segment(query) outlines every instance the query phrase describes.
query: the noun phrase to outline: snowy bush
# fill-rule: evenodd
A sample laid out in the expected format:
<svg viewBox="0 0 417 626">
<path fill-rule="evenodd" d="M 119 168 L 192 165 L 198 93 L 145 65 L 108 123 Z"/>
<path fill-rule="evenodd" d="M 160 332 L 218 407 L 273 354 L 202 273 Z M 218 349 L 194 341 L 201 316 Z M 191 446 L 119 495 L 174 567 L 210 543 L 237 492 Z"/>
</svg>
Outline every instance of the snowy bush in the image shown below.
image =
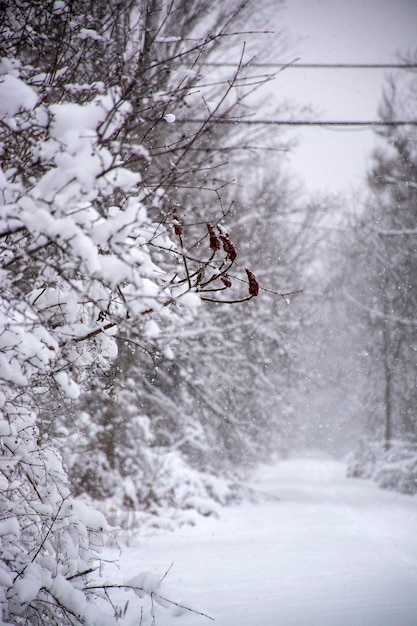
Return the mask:
<svg viewBox="0 0 417 626">
<path fill-rule="evenodd" d="M 96 598 L 86 596 L 83 592 L 88 576 L 97 569 L 103 533 L 109 529 L 105 518 L 99 513 L 87 508 L 72 498 L 60 458 L 52 447 L 39 441 L 34 417 L 20 406 L 17 414 L 3 414 L 1 425 L 2 442 L 1 473 L 1 519 L 0 523 L 1 557 L 1 606 L 3 623 L 24 624 L 67 624 L 85 623 L 98 624 L 113 624 L 113 620 L 103 612 Z"/>
<path fill-rule="evenodd" d="M 417 493 L 417 445 L 410 442 L 394 440 L 391 447 L 383 456 L 376 469 L 374 476 L 378 485 L 384 488 L 394 490 L 411 495 Z"/>
<path fill-rule="evenodd" d="M 219 516 L 221 506 L 237 503 L 250 497 L 244 486 L 234 480 L 191 468 L 178 453 L 162 450 L 153 454 L 152 462 L 147 467 L 148 480 L 140 473 L 125 477 L 117 476 L 111 495 L 97 500 L 91 500 L 94 507 L 101 511 L 113 526 L 120 527 L 119 540 L 128 542 L 137 533 L 137 529 L 161 528 L 172 530 L 183 525 L 194 525 L 200 516 Z M 152 466 L 155 474 L 150 473 Z"/>
<path fill-rule="evenodd" d="M 348 470 L 348 476 L 358 478 L 372 479 L 382 488 L 398 491 L 410 495 L 417 493 L 417 444 L 411 441 L 393 440 L 388 450 L 381 442 L 376 443 L 362 442 L 349 461 Z"/>
<path fill-rule="evenodd" d="M 86 592 L 88 576 L 95 572 L 104 533 L 109 529 L 103 516 L 73 499 L 62 462 L 45 424 L 46 404 L 61 405 L 76 399 L 96 368 L 106 368 L 117 351 L 111 331 L 126 314 L 139 315 L 146 308 L 159 307 L 156 269 L 141 241 L 146 231 L 146 212 L 137 197 L 130 198 L 123 210 L 115 206 L 106 208 L 102 200 L 111 198 L 118 189 L 131 189 L 141 178 L 121 167 L 117 156 L 104 146 L 106 135 L 121 125 L 129 106 L 114 106 L 121 101 L 116 89 L 81 104 L 63 103 L 48 105 L 39 101 L 36 90 L 26 83 L 31 72 L 14 59 L 3 59 L 0 66 L 0 91 L 9 95 L 0 101 L 5 156 L 0 174 L 2 286 L 0 375 L 2 379 L 1 408 L 1 571 L 3 621 L 18 624 L 114 624 L 112 616 L 103 614 L 97 592 Z M 116 285 L 129 285 L 122 300 Z"/>
<path fill-rule="evenodd" d="M 188 175 L 202 187 L 207 177 L 208 124 L 214 115 L 223 115 L 233 109 L 230 101 L 237 74 L 226 85 L 218 104 L 185 140 L 170 110 L 182 106 L 188 89 L 198 80 L 194 71 L 180 80 L 165 69 L 166 58 L 174 69 L 176 56 L 186 54 L 180 37 L 163 38 L 165 24 L 182 29 L 171 3 L 162 3 L 163 11 L 151 11 L 147 2 L 113 2 L 107 3 L 18 0 L 1 4 L 0 115 L 0 279 L 2 286 L 0 309 L 1 510 L 0 515 L 0 598 L 3 623 L 40 625 L 113 624 L 124 612 L 108 599 L 113 586 L 100 580 L 100 548 L 109 529 L 104 516 L 73 496 L 83 488 L 102 498 L 120 491 L 122 500 L 138 507 L 170 504 L 208 514 L 212 512 L 201 492 L 218 501 L 227 500 L 223 484 L 210 475 L 186 469 L 184 450 L 191 456 L 206 439 L 203 425 L 194 426 L 191 411 L 183 428 L 149 428 L 149 413 L 137 409 L 122 436 L 132 446 L 119 473 L 111 442 L 117 423 L 101 418 L 115 386 L 125 387 L 124 368 L 115 366 L 125 340 L 153 358 L 161 353 L 172 362 L 177 330 L 193 319 L 202 297 L 215 301 L 217 292 L 231 288 L 227 273 L 236 260 L 236 247 L 220 223 L 223 213 L 190 243 L 185 250 L 183 215 L 171 197 Z M 212 10 L 211 3 L 194 2 L 177 7 L 191 31 L 205 14 L 214 28 L 220 18 L 229 26 L 228 11 Z M 227 301 L 245 301 L 257 296 L 259 285 L 248 268 L 241 293 Z M 148 580 L 136 579 L 125 586 L 167 604 Z M 224 33 L 204 38 L 187 51 L 195 65 L 195 53 L 217 46 Z M 90 457 L 80 454 L 77 426 L 82 421 L 90 437 L 84 450 Z M 191 148 L 200 137 L 205 148 L 191 159 Z M 192 252 L 204 238 L 208 242 L 203 254 Z M 159 468 L 157 462 L 164 443 L 168 453 Z M 92 465 L 102 484 L 90 479 Z M 154 158 L 146 142 L 159 147 Z M 118 414 L 124 419 L 129 396 Z M 156 421 L 166 418 L 159 404 Z M 136 380 L 143 378 L 143 370 L 137 370 Z M 99 382 L 100 376 L 109 382 L 107 387 Z"/>
</svg>

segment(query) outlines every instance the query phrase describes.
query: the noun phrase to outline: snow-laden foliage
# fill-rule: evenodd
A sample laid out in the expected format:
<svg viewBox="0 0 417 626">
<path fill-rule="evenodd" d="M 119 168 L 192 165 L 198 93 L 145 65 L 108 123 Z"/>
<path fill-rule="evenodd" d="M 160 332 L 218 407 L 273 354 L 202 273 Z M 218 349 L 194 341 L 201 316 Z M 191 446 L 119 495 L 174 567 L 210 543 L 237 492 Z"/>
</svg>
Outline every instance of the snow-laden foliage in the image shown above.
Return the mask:
<svg viewBox="0 0 417 626">
<path fill-rule="evenodd" d="M 34 70 L 24 68 L 16 59 L 3 59 L 0 68 L 0 92 L 7 95 L 0 104 L 5 157 L 0 175 L 2 207 L 0 232 L 2 265 L 1 341 L 0 374 L 2 379 L 1 464 L 2 499 L 0 531 L 3 621 L 18 624 L 113 623 L 112 617 L 103 615 L 95 592 L 85 593 L 86 577 L 97 568 L 95 564 L 107 525 L 103 516 L 73 499 L 61 458 L 48 434 L 43 406 L 63 395 L 74 401 L 96 369 L 106 369 L 118 350 L 112 334 L 121 319 L 140 316 L 146 309 L 158 310 L 169 292 L 159 284 L 163 273 L 153 264 L 147 246 L 149 222 L 140 198 L 140 176 L 127 170 L 107 143 L 107 136 L 122 125 L 129 108 L 115 88 L 82 104 L 63 102 L 49 105 L 41 101 L 35 87 L 27 85 Z M 131 192 L 123 207 L 111 204 L 112 199 L 118 191 Z"/>
<path fill-rule="evenodd" d="M 417 442 L 409 441 L 393 440 L 388 450 L 380 443 L 370 443 L 363 440 L 355 452 L 349 459 L 348 470 L 348 475 L 355 478 L 372 479 L 381 487 L 411 495 L 417 493 Z"/>
<path fill-rule="evenodd" d="M 195 317 L 201 298 L 211 301 L 231 288 L 228 273 L 236 262 L 237 249 L 221 222 L 226 213 L 219 199 L 216 176 L 209 185 L 206 177 L 224 158 L 215 151 L 228 134 L 215 129 L 215 117 L 228 116 L 239 104 L 241 91 L 235 90 L 238 71 L 219 88 L 210 86 L 196 105 L 206 51 L 216 52 L 242 4 L 234 2 L 224 10 L 202 0 L 175 4 L 125 1 L 105 3 L 18 0 L 0 5 L 1 42 L 0 79 L 0 277 L 2 288 L 0 311 L 1 506 L 1 607 L 4 624 L 113 624 L 124 612 L 108 602 L 111 585 L 104 585 L 99 576 L 100 547 L 109 528 L 103 516 L 74 497 L 81 494 L 136 511 L 145 509 L 160 512 L 170 506 L 209 514 L 215 511 L 214 501 L 226 503 L 237 489 L 217 478 L 216 460 L 204 464 L 217 437 L 221 444 L 221 455 L 234 457 L 242 421 L 235 417 L 225 426 L 229 407 L 216 401 L 210 410 L 213 387 L 204 386 L 204 371 L 195 395 L 188 393 L 198 361 L 187 367 L 191 342 L 183 342 L 179 368 L 175 369 L 175 345 Z M 253 270 L 241 268 L 242 277 L 224 299 L 231 302 L 251 300 L 259 291 Z M 213 215 L 205 216 L 207 205 L 195 209 L 195 195 L 177 193 L 186 187 L 209 191 L 218 203 Z M 181 112 L 192 106 L 195 112 L 207 116 L 204 122 L 181 121 Z M 201 316 L 199 334 L 206 339 L 213 318 Z M 150 593 L 157 602 L 156 585 L 144 585 L 136 595 Z M 126 345 L 137 350 L 136 358 L 127 359 L 121 348 Z M 192 404 L 200 393 L 204 412 L 195 414 Z M 176 59 L 188 59 L 190 66 L 181 74 Z M 165 361 L 160 382 L 155 384 L 160 358 Z M 177 205 L 177 194 L 189 212 Z"/>
<path fill-rule="evenodd" d="M 142 315 L 160 310 L 171 296 L 163 282 L 164 274 L 152 261 L 147 243 L 154 232 L 141 199 L 145 193 L 140 174 L 124 168 L 119 144 L 114 141 L 133 109 L 118 86 L 79 85 L 83 96 L 74 103 L 68 95 L 77 87 L 74 83 L 65 96 L 54 93 L 40 68 L 11 55 L 2 59 L 0 66 L 0 103 L 2 162 L 0 174 L 1 213 L 0 236 L 2 299 L 0 312 L 1 432 L 1 554 L 2 614 L 4 623 L 59 624 L 84 623 L 102 625 L 115 622 L 112 616 L 103 614 L 98 600 L 99 584 L 91 585 L 88 577 L 97 570 L 96 562 L 107 524 L 102 516 L 73 499 L 60 456 L 52 437 L 57 410 L 66 412 L 66 398 L 75 402 L 97 372 L 106 370 L 118 351 L 113 333 L 128 317 L 140 326 Z M 66 9 L 63 3 L 51 5 L 56 20 Z M 14 32 L 7 32 L 12 53 Z M 161 238 L 169 248 L 168 238 Z"/>
<path fill-rule="evenodd" d="M 1 563 L 0 567 L 2 623 L 23 624 L 65 624 L 85 623 L 96 624 L 113 624 L 111 617 L 95 596 L 87 596 L 83 591 L 88 575 L 96 570 L 104 532 L 109 529 L 104 516 L 72 498 L 61 460 L 52 446 L 39 440 L 35 417 L 25 410 L 23 394 L 19 403 L 11 402 L 12 409 L 3 414 L 1 424 L 2 443 L 1 470 L 1 514 L 0 529 Z"/>
<path fill-rule="evenodd" d="M 40 277 L 29 303 L 42 313 L 57 336 L 57 356 L 51 356 L 54 374 L 38 385 L 39 428 L 54 440 L 63 457 L 74 491 L 94 499 L 160 511 L 162 502 L 188 509 L 190 500 L 171 496 L 176 491 L 165 487 L 165 458 L 177 458 L 202 475 L 192 483 L 209 508 L 222 500 L 210 486 L 222 472 L 232 479 L 229 498 L 235 497 L 232 469 L 238 463 L 247 466 L 273 447 L 276 418 L 259 407 L 250 390 L 258 362 L 266 357 L 260 341 L 251 342 L 258 323 L 256 312 L 243 327 L 234 323 L 228 306 L 218 314 L 200 306 L 197 320 L 193 313 L 200 301 L 247 302 L 260 294 L 257 278 L 222 223 L 228 213 L 218 191 L 225 185 L 219 169 L 225 156 L 241 149 L 239 138 L 233 135 L 235 125 L 215 126 L 218 118 L 236 117 L 245 91 L 239 81 L 245 69 L 241 48 L 236 51 L 237 67 L 220 84 L 205 61 L 216 60 L 234 19 L 247 9 L 247 3 L 228 3 L 227 9 L 202 0 L 160 4 L 155 11 L 153 3 L 119 2 L 103 7 L 81 0 L 70 5 L 51 3 L 46 13 L 42 2 L 33 3 L 31 40 L 27 35 L 24 11 L 10 17 L 9 49 L 18 49 L 25 62 L 26 81 L 39 100 L 34 112 L 43 123 L 29 121 L 37 148 L 30 153 L 35 188 L 41 187 L 34 200 L 48 213 L 47 242 L 38 241 L 20 264 Z M 13 133 L 5 144 L 5 155 L 14 158 L 22 147 Z M 242 346 L 252 342 L 251 364 Z M 41 191 L 53 209 L 43 207 Z M 233 362 L 225 378 L 222 374 L 225 364 Z M 246 134 L 243 149 L 247 151 L 250 134 Z M 66 358 L 76 366 L 64 368 Z M 58 254 L 52 262 L 51 250 Z"/>
</svg>

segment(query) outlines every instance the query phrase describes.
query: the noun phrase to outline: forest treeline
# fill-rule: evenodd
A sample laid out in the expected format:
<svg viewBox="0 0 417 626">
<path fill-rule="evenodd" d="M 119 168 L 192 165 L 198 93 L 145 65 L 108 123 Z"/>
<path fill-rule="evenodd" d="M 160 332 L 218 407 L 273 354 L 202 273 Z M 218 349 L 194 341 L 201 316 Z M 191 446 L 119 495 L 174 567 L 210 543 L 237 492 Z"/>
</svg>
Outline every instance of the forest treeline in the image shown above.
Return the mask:
<svg viewBox="0 0 417 626">
<path fill-rule="evenodd" d="M 0 241 L 2 296 L 0 312 L 1 442 L 1 601 L 3 621 L 16 624 L 114 624 L 123 619 L 123 610 L 113 604 L 99 574 L 100 549 L 110 532 L 108 521 L 134 531 L 149 522 L 172 527 L 249 495 L 239 480 L 257 463 L 318 441 L 330 450 L 355 412 L 349 439 L 354 447 L 360 431 L 365 435 L 367 460 L 381 443 L 378 459 L 407 448 L 407 463 L 415 440 L 415 279 L 416 138 L 414 129 L 389 127 L 383 136 L 389 148 L 377 155 L 368 195 L 352 224 L 345 206 L 332 223 L 333 200 L 303 202 L 285 170 L 284 155 L 291 147 L 283 134 L 240 125 L 269 78 L 250 68 L 254 50 L 263 53 L 268 0 L 254 19 L 250 2 L 123 0 L 63 2 L 18 0 L 1 3 L 0 117 L 1 186 Z M 335 422 L 322 431 L 309 415 L 310 401 L 331 384 L 355 400 Z M 381 115 L 392 120 L 416 92 L 414 83 L 388 94 Z M 388 485 L 412 491 L 409 470 L 407 487 L 391 477 Z M 236 67 L 220 70 L 217 64 L 227 57 Z M 127 586 L 144 595 L 139 579 Z M 361 351 L 359 375 L 354 354 Z"/>
</svg>

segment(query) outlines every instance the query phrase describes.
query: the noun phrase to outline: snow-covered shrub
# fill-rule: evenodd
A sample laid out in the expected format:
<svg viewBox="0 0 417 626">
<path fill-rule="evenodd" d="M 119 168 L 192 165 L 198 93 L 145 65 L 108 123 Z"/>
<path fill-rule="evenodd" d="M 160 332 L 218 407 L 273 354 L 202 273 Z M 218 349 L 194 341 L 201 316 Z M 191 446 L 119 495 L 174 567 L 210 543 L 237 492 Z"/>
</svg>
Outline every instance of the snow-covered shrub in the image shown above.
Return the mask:
<svg viewBox="0 0 417 626">
<path fill-rule="evenodd" d="M 124 477 L 119 475 L 111 495 L 99 500 L 91 500 L 94 507 L 103 512 L 111 524 L 122 529 L 119 538 L 124 541 L 129 540 L 140 529 L 153 528 L 157 527 L 172 530 L 182 525 L 194 525 L 199 516 L 219 516 L 220 506 L 238 502 L 249 496 L 242 485 L 233 480 L 191 468 L 178 452 L 164 450 L 154 451 L 147 468 L 148 480 L 140 473 Z M 154 472 L 153 476 L 151 470 L 153 466 Z"/>
<path fill-rule="evenodd" d="M 7 31 L 7 21 L 2 24 L 10 55 L 0 60 L 0 105 L 2 165 L 0 171 L 0 279 L 2 286 L 0 313 L 1 506 L 0 521 L 1 558 L 0 565 L 2 623 L 25 624 L 115 624 L 115 612 L 102 591 L 97 569 L 101 544 L 108 527 L 103 515 L 74 499 L 55 439 L 55 432 L 98 370 L 105 371 L 118 352 L 113 333 L 127 317 L 135 318 L 138 327 L 143 311 L 158 310 L 170 294 L 161 284 L 163 273 L 154 265 L 147 246 L 151 225 L 141 199 L 140 174 L 125 168 L 114 140 L 132 109 L 118 86 L 83 85 L 82 96 L 75 103 L 70 95 L 74 89 L 68 87 L 60 93 L 52 75 L 42 74 L 48 54 L 39 67 L 12 55 L 16 43 L 24 42 L 28 32 Z M 65 13 L 65 3 L 54 3 L 52 19 L 59 19 L 58 4 Z M 34 5 L 29 9 L 41 19 L 44 7 Z M 8 15 L 18 31 L 18 9 Z"/>
<path fill-rule="evenodd" d="M 77 451 L 76 424 L 88 414 L 90 464 L 104 477 L 96 486 L 99 497 L 111 496 L 121 476 L 124 501 L 167 502 L 172 494 L 181 507 L 208 511 L 196 495 L 203 479 L 192 472 L 184 482 L 186 471 L 180 454 L 168 488 L 155 485 L 155 499 L 149 493 L 158 453 L 146 439 L 146 415 L 136 412 L 123 435 L 125 442 L 139 434 L 127 462 L 140 450 L 141 474 L 127 467 L 118 474 L 110 443 L 114 426 L 98 420 L 99 410 L 88 413 L 81 404 L 90 402 L 97 376 L 116 377 L 123 387 L 123 370 L 111 370 L 124 339 L 150 353 L 157 348 L 173 359 L 169 338 L 174 338 L 181 319 L 190 321 L 201 298 L 194 292 L 223 290 L 226 271 L 236 259 L 229 235 L 218 225 L 217 231 L 223 245 L 215 260 L 209 247 L 203 259 L 184 253 L 181 217 L 170 195 L 189 170 L 198 175 L 200 165 L 206 178 L 206 153 L 187 171 L 186 156 L 207 125 L 203 124 L 181 145 L 181 130 L 162 142 L 162 157 L 154 164 L 145 140 L 158 124 L 175 128 L 174 117 L 167 109 L 182 102 L 194 76 L 179 81 L 166 72 L 160 57 L 153 67 L 150 36 L 157 11 L 148 11 L 148 3 L 127 1 L 105 3 L 18 0 L 0 5 L 1 58 L 0 63 L 0 280 L 2 287 L 0 306 L 1 451 L 0 572 L 2 620 L 8 624 L 113 624 L 122 611 L 107 601 L 110 587 L 100 582 L 98 566 L 101 542 L 108 528 L 103 516 L 73 497 L 92 469 Z M 161 39 L 160 47 L 169 60 L 173 45 L 180 54 L 181 39 Z M 184 447 L 198 440 L 190 415 L 183 433 Z M 196 3 L 197 13 L 186 22 L 195 24 L 212 3 Z M 192 57 L 206 45 L 216 45 L 216 36 L 192 46 Z M 250 299 L 256 294 L 252 273 L 250 291 L 240 299 Z M 163 3 L 161 23 L 165 25 L 170 3 Z M 221 491 L 210 478 L 206 490 Z M 151 437 L 170 431 L 152 428 Z M 169 469 L 163 464 L 163 481 L 168 479 Z M 164 132 L 154 132 L 154 146 Z M 86 490 L 94 494 L 92 480 Z M 67 467 L 75 484 L 68 481 Z M 137 588 L 138 596 L 149 590 Z"/>
<path fill-rule="evenodd" d="M 0 508 L 0 548 L 1 552 L 0 569 L 0 609 L 4 624 L 29 624 L 33 625 L 90 623 L 99 625 L 115 624 L 104 603 L 95 595 L 86 595 L 83 590 L 90 575 L 98 569 L 98 561 L 104 533 L 109 530 L 104 516 L 72 498 L 65 472 L 58 454 L 50 445 L 41 441 L 36 426 L 36 417 L 19 404 L 15 408 L 15 414 L 3 414 L 0 424 L 2 438 L 0 464 L 1 477 Z M 26 399 L 21 396 L 20 403 Z"/>
<path fill-rule="evenodd" d="M 115 620 L 102 612 L 96 591 L 86 592 L 87 577 L 96 571 L 100 548 L 107 525 L 103 516 L 73 499 L 65 471 L 46 422 L 56 418 L 53 412 L 76 400 L 96 368 L 106 368 L 118 350 L 111 334 L 128 309 L 132 316 L 158 304 L 157 270 L 142 242 L 146 228 L 146 212 L 136 195 L 123 208 L 107 205 L 117 189 L 129 189 L 140 181 L 140 176 L 122 168 L 118 156 L 105 146 L 106 136 L 122 124 L 129 105 L 121 103 L 117 89 L 80 104 L 62 102 L 49 105 L 41 101 L 35 88 L 27 84 L 34 72 L 11 58 L 0 61 L 0 111 L 4 157 L 0 174 L 1 211 L 0 238 L 2 296 L 0 313 L 1 441 L 1 512 L 0 516 L 2 607 L 3 621 L 15 624 L 111 624 Z M 118 284 L 128 285 L 122 299 Z"/>
<path fill-rule="evenodd" d="M 382 488 L 398 491 L 410 495 L 417 493 L 417 443 L 412 441 L 392 440 L 388 451 L 382 443 L 372 443 L 362 442 L 349 461 L 348 470 L 348 476 L 358 478 L 372 479 Z"/>
<path fill-rule="evenodd" d="M 379 486 L 383 488 L 394 490 L 411 495 L 417 493 L 417 443 L 394 440 L 391 445 L 377 465 L 375 472 L 374 477 Z"/>
</svg>

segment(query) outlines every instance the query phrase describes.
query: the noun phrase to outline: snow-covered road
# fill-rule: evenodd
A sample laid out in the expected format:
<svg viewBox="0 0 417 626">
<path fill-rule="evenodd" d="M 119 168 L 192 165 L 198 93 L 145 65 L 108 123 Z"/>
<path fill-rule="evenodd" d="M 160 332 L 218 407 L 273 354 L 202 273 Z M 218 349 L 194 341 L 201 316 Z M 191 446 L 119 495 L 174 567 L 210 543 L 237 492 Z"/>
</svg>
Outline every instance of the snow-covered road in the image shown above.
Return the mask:
<svg viewBox="0 0 417 626">
<path fill-rule="evenodd" d="M 254 479 L 253 487 L 280 499 L 225 509 L 220 520 L 203 519 L 194 527 L 183 528 L 173 533 L 158 532 L 138 539 L 138 546 L 125 548 L 121 562 L 121 579 L 146 570 L 162 575 L 174 563 L 165 581 L 170 596 L 213 616 L 216 626 L 417 626 L 417 498 L 380 490 L 369 482 L 345 478 L 345 465 L 330 459 L 307 459 L 285 460 L 273 466 L 262 468 Z M 214 623 L 205 618 L 186 613 L 176 619 L 158 606 L 156 622 L 158 626 L 197 626 Z M 143 617 L 143 625 L 150 623 L 148 615 Z"/>
</svg>

